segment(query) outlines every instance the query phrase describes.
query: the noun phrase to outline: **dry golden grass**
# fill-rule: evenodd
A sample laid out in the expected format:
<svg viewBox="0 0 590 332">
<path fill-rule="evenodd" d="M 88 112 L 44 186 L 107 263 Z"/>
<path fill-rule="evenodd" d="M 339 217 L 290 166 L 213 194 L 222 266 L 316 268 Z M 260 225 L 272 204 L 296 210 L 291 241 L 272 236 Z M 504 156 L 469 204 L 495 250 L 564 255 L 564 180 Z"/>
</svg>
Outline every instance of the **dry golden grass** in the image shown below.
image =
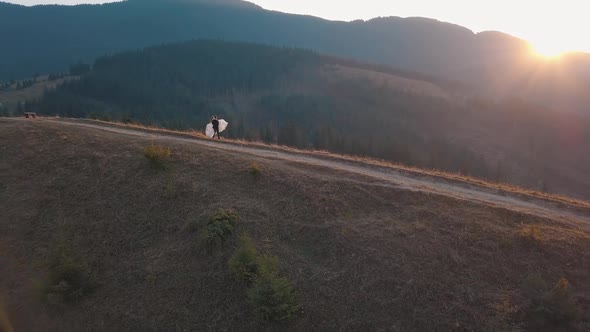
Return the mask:
<svg viewBox="0 0 590 332">
<path fill-rule="evenodd" d="M 171 148 L 159 145 L 151 144 L 144 148 L 144 155 L 151 163 L 155 167 L 161 169 L 165 169 L 170 158 L 171 154 Z"/>
<path fill-rule="evenodd" d="M 520 187 L 512 184 L 494 182 L 456 173 L 452 173 L 433 169 L 424 169 L 375 158 L 346 155 L 333 153 L 323 150 L 304 150 L 285 146 L 270 144 L 258 141 L 249 141 L 238 139 L 224 139 L 223 142 L 227 144 L 233 144 L 241 146 L 248 146 L 266 149 L 277 150 L 292 153 L 352 162 L 358 162 L 378 167 L 383 167 L 405 172 L 415 175 L 431 177 L 447 181 L 459 182 L 491 190 L 499 191 L 507 193 L 531 197 L 555 202 L 568 204 L 583 208 L 590 208 L 590 201 L 573 198 L 557 194 L 547 193 Z M 87 120 L 89 121 L 96 122 L 119 127 L 135 129 L 166 134 L 177 135 L 202 139 L 208 139 L 203 133 L 194 130 L 180 131 L 153 126 L 147 126 L 140 124 L 133 123 L 129 124 L 96 120 Z"/>
<path fill-rule="evenodd" d="M 590 230 L 579 220 L 550 219 L 449 197 L 376 185 L 359 174 L 228 151 L 220 155 L 218 149 L 183 140 L 135 136 L 50 121 L 19 121 L 0 119 L 0 140 L 4 143 L 0 160 L 0 267 L 0 294 L 6 294 L 7 313 L 16 330 L 86 330 L 95 326 L 105 330 L 160 330 L 177 329 L 254 330 L 281 329 L 304 330 L 506 330 L 531 324 L 525 312 L 529 301 L 521 286 L 529 274 L 537 273 L 551 284 L 563 277 L 569 281 L 582 316 L 556 329 L 583 331 L 590 318 L 584 306 L 589 297 Z M 291 280 L 303 313 L 284 325 L 269 324 L 255 317 L 242 285 L 238 283 L 228 267 L 237 233 L 249 233 L 258 251 L 279 257 L 280 274 Z M 54 315 L 31 292 L 30 280 L 47 274 L 46 253 L 58 244 L 63 237 L 78 256 L 88 259 L 90 269 L 100 283 L 95 292 Z M 207 221 L 192 223 L 188 233 L 186 223 L 208 217 L 220 209 L 233 209 L 241 216 L 227 242 L 212 255 L 194 251 L 195 236 L 207 226 Z M 150 143 L 169 146 L 174 152 L 174 166 L 166 172 L 153 173 L 140 152 Z M 505 239 L 516 239 L 523 225 L 539 225 L 543 246 L 501 245 Z M 254 183 L 245 168 L 253 161 L 263 167 L 263 176 Z"/>
<path fill-rule="evenodd" d="M 52 81 L 47 80 L 47 75 L 39 77 L 37 82 L 33 86 L 20 90 L 0 91 L 0 103 L 7 105 L 11 109 L 15 108 L 17 102 L 24 102 L 28 100 L 33 100 L 41 97 L 46 90 L 50 89 L 54 89 L 61 84 L 70 80 L 77 79 L 77 77 L 71 76 L 62 78 Z"/>
<path fill-rule="evenodd" d="M 528 243 L 534 244 L 538 244 L 541 243 L 542 239 L 542 235 L 541 230 L 538 225 L 523 225 L 519 231 L 518 236 L 524 241 Z"/>
<path fill-rule="evenodd" d="M 254 162 L 250 164 L 248 168 L 248 173 L 254 177 L 255 178 L 256 178 L 260 177 L 262 173 L 262 169 L 260 165 L 258 163 Z"/>
</svg>

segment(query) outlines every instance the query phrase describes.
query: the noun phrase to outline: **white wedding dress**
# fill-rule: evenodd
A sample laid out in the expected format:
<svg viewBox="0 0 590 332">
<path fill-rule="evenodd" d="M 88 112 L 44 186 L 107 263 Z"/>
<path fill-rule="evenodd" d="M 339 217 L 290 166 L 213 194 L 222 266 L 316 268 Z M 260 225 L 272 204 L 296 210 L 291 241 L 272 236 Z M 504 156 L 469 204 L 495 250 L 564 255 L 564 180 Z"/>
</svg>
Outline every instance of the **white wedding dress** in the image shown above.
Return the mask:
<svg viewBox="0 0 590 332">
<path fill-rule="evenodd" d="M 206 136 L 210 138 L 213 138 L 214 134 L 213 126 L 210 122 L 209 124 L 207 124 L 205 131 Z M 228 126 L 228 122 L 222 119 L 220 119 L 218 120 L 219 124 L 219 131 L 220 133 L 224 131 L 227 127 Z"/>
</svg>

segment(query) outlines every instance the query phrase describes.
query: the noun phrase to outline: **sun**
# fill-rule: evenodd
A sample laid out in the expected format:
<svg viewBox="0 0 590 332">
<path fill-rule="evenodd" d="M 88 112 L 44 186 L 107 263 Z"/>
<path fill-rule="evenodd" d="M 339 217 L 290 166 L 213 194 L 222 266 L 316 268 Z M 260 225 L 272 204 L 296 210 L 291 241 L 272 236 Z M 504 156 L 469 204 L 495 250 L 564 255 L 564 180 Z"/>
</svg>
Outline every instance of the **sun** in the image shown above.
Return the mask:
<svg viewBox="0 0 590 332">
<path fill-rule="evenodd" d="M 569 51 L 555 44 L 550 44 L 536 43 L 532 48 L 533 53 L 538 56 L 551 59 L 555 59 L 560 57 Z"/>
<path fill-rule="evenodd" d="M 569 53 L 576 52 L 573 47 L 567 45 L 567 43 L 561 42 L 557 40 L 546 40 L 542 42 L 532 42 L 531 49 L 532 53 L 539 57 L 550 59 L 557 59 Z"/>
</svg>

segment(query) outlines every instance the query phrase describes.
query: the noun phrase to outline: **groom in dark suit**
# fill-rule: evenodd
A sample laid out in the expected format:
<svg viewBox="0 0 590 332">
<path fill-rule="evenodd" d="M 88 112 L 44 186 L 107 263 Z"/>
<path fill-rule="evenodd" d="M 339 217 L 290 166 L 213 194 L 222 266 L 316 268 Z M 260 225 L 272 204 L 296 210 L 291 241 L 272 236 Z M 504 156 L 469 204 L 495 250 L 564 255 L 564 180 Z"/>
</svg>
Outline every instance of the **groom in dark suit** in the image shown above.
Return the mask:
<svg viewBox="0 0 590 332">
<path fill-rule="evenodd" d="M 217 134 L 218 139 L 220 139 L 219 128 L 219 123 L 218 119 L 216 115 L 214 115 L 211 122 L 213 127 L 214 133 L 213 137 L 211 138 L 215 138 L 215 134 Z"/>
</svg>

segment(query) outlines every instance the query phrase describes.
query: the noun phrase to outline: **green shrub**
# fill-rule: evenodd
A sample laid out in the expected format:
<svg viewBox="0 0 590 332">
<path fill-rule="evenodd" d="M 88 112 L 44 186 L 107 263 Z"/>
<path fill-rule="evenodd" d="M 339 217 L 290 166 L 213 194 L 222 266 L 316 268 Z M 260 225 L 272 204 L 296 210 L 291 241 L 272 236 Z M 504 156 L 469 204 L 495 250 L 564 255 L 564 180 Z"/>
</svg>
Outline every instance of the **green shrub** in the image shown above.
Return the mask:
<svg viewBox="0 0 590 332">
<path fill-rule="evenodd" d="M 551 290 L 540 276 L 533 275 L 528 277 L 524 285 L 524 292 L 529 302 L 528 311 L 528 316 L 540 325 L 550 322 L 556 324 L 567 324 L 575 320 L 578 316 L 579 312 L 576 304 L 573 298 L 571 289 L 568 282 L 565 278 L 561 278 Z"/>
<path fill-rule="evenodd" d="M 290 281 L 286 278 L 280 276 L 277 257 L 268 255 L 259 255 L 251 238 L 248 235 L 244 234 L 239 237 L 239 245 L 234 254 L 229 261 L 229 267 L 232 273 L 239 279 L 252 282 L 251 286 L 247 291 L 247 297 L 260 317 L 267 320 L 284 320 L 292 318 L 299 310 L 294 289 Z"/>
<path fill-rule="evenodd" d="M 239 218 L 238 214 L 233 210 L 223 210 L 223 209 L 210 216 L 205 229 L 203 236 L 205 243 L 210 246 L 224 243 L 225 241 L 233 232 L 234 227 Z"/>
<path fill-rule="evenodd" d="M 269 255 L 261 255 L 263 256 L 258 256 L 257 263 L 258 272 L 257 275 L 274 276 L 279 276 L 279 262 L 278 257 Z"/>
<path fill-rule="evenodd" d="M 258 178 L 260 177 L 262 172 L 262 168 L 256 163 L 254 162 L 255 163 L 251 163 L 248 168 L 248 173 L 254 177 L 254 178 Z"/>
<path fill-rule="evenodd" d="M 50 266 L 48 278 L 45 283 L 40 283 L 40 289 L 44 300 L 52 304 L 61 303 L 73 302 L 92 292 L 95 287 L 91 274 L 87 265 L 69 258 L 63 257 Z"/>
<path fill-rule="evenodd" d="M 239 279 L 244 280 L 253 281 L 258 272 L 259 258 L 256 248 L 251 238 L 246 234 L 242 234 L 239 239 L 239 244 L 237 249 L 229 261 L 229 267 L 232 273 Z"/>
<path fill-rule="evenodd" d="M 251 238 L 246 234 L 242 234 L 239 239 L 239 244 L 234 254 L 229 261 L 229 267 L 233 274 L 239 279 L 253 281 L 258 275 L 271 275 L 275 276 L 279 274 L 278 265 L 278 258 L 275 256 L 263 255 L 259 255 L 255 246 Z"/>
<path fill-rule="evenodd" d="M 144 149 L 144 155 L 150 162 L 153 167 L 157 169 L 163 170 L 167 168 L 167 164 L 170 158 L 171 152 L 170 147 L 165 147 L 158 145 L 151 144 Z"/>
<path fill-rule="evenodd" d="M 261 273 L 256 276 L 253 286 L 248 290 L 247 295 L 249 300 L 253 305 L 258 315 L 262 318 L 268 320 L 286 320 L 291 318 L 298 312 L 299 308 L 294 289 L 290 281 L 285 278 L 279 277 L 277 273 Z"/>
</svg>

